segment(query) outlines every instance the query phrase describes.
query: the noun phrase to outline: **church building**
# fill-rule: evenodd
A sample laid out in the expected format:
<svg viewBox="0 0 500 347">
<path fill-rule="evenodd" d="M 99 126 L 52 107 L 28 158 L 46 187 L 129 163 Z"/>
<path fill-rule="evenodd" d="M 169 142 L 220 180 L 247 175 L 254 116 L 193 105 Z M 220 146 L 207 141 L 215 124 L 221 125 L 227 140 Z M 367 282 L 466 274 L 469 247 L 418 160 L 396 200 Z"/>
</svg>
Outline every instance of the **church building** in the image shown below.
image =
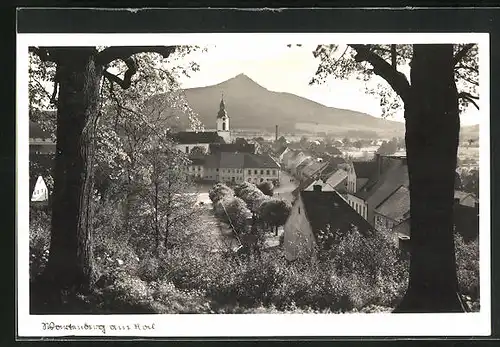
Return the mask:
<svg viewBox="0 0 500 347">
<path fill-rule="evenodd" d="M 206 153 L 210 153 L 210 144 L 227 144 L 231 143 L 231 137 L 229 123 L 229 117 L 226 110 L 224 101 L 222 96 L 219 110 L 217 114 L 216 123 L 216 131 L 205 131 L 201 132 L 197 131 L 185 131 L 176 133 L 174 138 L 177 143 L 177 148 L 187 154 L 190 154 L 194 147 L 200 147 L 204 149 Z"/>
</svg>

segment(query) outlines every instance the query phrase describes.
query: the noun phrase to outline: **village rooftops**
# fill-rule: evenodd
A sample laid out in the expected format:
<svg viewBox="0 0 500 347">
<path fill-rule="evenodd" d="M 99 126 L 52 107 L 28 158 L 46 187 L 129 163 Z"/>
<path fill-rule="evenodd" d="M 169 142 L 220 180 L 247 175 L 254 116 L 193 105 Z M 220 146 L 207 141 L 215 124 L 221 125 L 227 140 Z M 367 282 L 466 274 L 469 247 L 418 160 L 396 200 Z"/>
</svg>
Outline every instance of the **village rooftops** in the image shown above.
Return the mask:
<svg viewBox="0 0 500 347">
<path fill-rule="evenodd" d="M 268 155 L 264 155 L 248 153 L 240 153 L 221 152 L 219 153 L 206 156 L 205 163 L 206 166 L 212 168 L 262 168 L 279 169 L 280 167 L 275 160 Z"/>
<path fill-rule="evenodd" d="M 367 236 L 373 233 L 373 229 L 370 224 L 353 209 L 344 198 L 334 191 L 302 191 L 300 193 L 305 209 L 306 214 L 314 234 L 317 235 L 319 231 L 326 229 L 328 224 L 331 231 L 347 232 L 355 226 L 362 235 Z"/>
<path fill-rule="evenodd" d="M 378 165 L 376 161 L 353 161 L 353 165 L 356 175 L 357 178 L 366 178 L 370 179 L 376 175 L 378 168 L 377 164 Z"/>
<path fill-rule="evenodd" d="M 222 137 L 219 136 L 217 132 L 206 132 L 184 131 L 182 132 L 178 132 L 173 135 L 174 140 L 180 144 L 204 144 L 221 143 L 225 143 Z"/>
<path fill-rule="evenodd" d="M 209 148 L 211 153 L 226 152 L 236 152 L 255 153 L 256 148 L 255 144 L 235 143 L 210 143 Z"/>
<path fill-rule="evenodd" d="M 29 121 L 29 135 L 30 139 L 38 139 L 49 140 L 51 136 L 50 135 L 47 131 L 42 130 L 42 129 L 38 123 L 31 121 Z"/>
<path fill-rule="evenodd" d="M 375 208 L 375 212 L 378 213 L 395 221 L 399 221 L 403 220 L 405 215 L 410 209 L 410 195 L 409 190 L 405 185 L 401 185 L 390 195 Z"/>
</svg>

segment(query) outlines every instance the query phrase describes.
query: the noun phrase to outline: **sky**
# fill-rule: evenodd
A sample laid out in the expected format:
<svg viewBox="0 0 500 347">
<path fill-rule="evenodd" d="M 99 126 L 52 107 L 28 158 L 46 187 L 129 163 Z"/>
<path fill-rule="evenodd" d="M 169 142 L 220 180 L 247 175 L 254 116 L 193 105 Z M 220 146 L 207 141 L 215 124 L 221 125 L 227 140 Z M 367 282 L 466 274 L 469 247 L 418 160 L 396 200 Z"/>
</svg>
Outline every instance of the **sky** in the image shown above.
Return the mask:
<svg viewBox="0 0 500 347">
<path fill-rule="evenodd" d="M 249 42 L 232 42 L 232 44 L 207 46 L 208 51 L 192 53 L 189 58 L 199 64 L 200 71 L 191 73 L 191 78 L 181 78 L 180 82 L 183 88 L 191 88 L 217 84 L 237 75 L 243 73 L 268 90 L 292 93 L 323 104 L 327 106 L 354 110 L 366 113 L 376 117 L 381 117 L 381 109 L 378 97 L 364 93 L 364 82 L 353 80 L 336 80 L 332 77 L 325 84 L 309 86 L 309 81 L 313 77 L 319 62 L 312 53 L 317 44 L 310 44 L 289 48 L 285 45 L 269 44 L 249 44 Z M 461 124 L 466 125 L 479 123 L 479 112 L 472 107 L 461 116 Z M 404 122 L 402 110 L 399 113 L 386 119 Z"/>
</svg>

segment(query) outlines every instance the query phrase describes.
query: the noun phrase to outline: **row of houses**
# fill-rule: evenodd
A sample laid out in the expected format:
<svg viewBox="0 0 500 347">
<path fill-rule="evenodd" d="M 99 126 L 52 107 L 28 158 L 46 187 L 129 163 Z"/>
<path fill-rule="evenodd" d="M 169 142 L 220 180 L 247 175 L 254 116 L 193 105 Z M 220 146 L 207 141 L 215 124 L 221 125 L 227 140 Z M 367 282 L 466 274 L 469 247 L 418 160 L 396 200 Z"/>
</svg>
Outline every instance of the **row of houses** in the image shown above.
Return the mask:
<svg viewBox="0 0 500 347">
<path fill-rule="evenodd" d="M 376 155 L 374 160 L 334 164 L 327 162 L 326 166 L 318 165 L 318 161 L 310 163 L 297 173 L 301 182 L 298 188 L 293 192 L 295 200 L 290 218 L 285 225 L 285 248 L 287 260 L 294 260 L 299 252 L 298 248 L 298 239 L 311 240 L 302 243 L 301 249 L 309 249 L 318 232 L 328 227 L 340 231 L 352 227 L 368 232 L 390 232 L 401 247 L 405 247 L 410 237 L 409 231 L 410 215 L 410 200 L 408 168 L 405 156 L 388 156 Z M 473 194 L 455 191 L 455 229 L 467 240 L 477 239 L 479 224 L 479 201 Z M 324 166 L 336 167 L 325 174 L 315 168 Z M 295 165 L 293 158 L 298 154 L 288 156 L 288 167 Z M 317 220 L 317 210 L 327 215 L 319 219 L 325 223 Z M 349 223 L 345 224 L 345 218 L 350 219 Z M 309 172 L 316 172 L 311 177 Z M 315 213 L 308 212 L 315 208 Z"/>
</svg>

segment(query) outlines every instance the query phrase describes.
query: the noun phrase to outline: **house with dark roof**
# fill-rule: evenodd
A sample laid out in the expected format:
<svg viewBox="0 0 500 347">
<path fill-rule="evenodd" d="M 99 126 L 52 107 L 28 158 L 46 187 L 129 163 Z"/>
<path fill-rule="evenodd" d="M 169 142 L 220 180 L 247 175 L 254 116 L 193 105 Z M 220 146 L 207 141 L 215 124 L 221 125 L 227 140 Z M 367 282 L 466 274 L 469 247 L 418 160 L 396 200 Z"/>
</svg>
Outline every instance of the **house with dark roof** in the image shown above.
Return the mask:
<svg viewBox="0 0 500 347">
<path fill-rule="evenodd" d="M 234 142 L 236 143 L 215 143 L 209 144 L 209 152 L 213 154 L 223 152 L 236 152 L 249 153 L 253 154 L 256 153 L 256 148 L 254 144 L 242 143 L 238 143 Z"/>
<path fill-rule="evenodd" d="M 374 161 L 376 170 L 371 173 L 371 177 L 367 178 L 362 187 L 353 193 L 349 188 L 347 196 L 350 205 L 368 221 L 371 225 L 375 225 L 374 209 L 398 188 L 402 185 L 408 187 L 409 183 L 408 170 L 406 158 L 401 157 L 383 156 L 377 155 Z"/>
<path fill-rule="evenodd" d="M 181 151 L 188 154 L 190 153 L 194 147 L 199 147 L 204 148 L 207 153 L 211 152 L 210 151 L 210 144 L 221 144 L 225 143 L 222 137 L 215 131 L 211 132 L 205 132 L 186 131 L 182 132 L 178 132 L 173 135 L 173 140 L 177 143 L 176 147 Z"/>
<path fill-rule="evenodd" d="M 410 193 L 408 187 L 401 185 L 396 189 L 374 209 L 374 215 L 375 229 L 378 231 L 383 231 L 392 230 L 393 227 L 403 221 L 410 210 Z"/>
<path fill-rule="evenodd" d="M 56 152 L 56 142 L 52 138 L 50 133 L 42 129 L 38 123 L 32 121 L 29 121 L 29 150 L 30 154 L 50 154 Z"/>
<path fill-rule="evenodd" d="M 219 182 L 227 182 L 235 184 L 239 184 L 245 181 L 255 183 L 259 183 L 265 181 L 274 181 L 279 180 L 280 170 L 279 164 L 272 158 L 268 155 L 237 152 L 219 152 L 219 153 L 207 155 L 204 161 L 204 179 L 208 181 Z"/>
<path fill-rule="evenodd" d="M 302 179 L 310 178 L 311 177 L 315 177 L 319 176 L 321 172 L 328 164 L 328 163 L 323 161 L 323 160 L 318 159 L 315 161 L 313 161 L 304 167 L 300 173 Z"/>
<path fill-rule="evenodd" d="M 466 243 L 477 239 L 479 235 L 479 206 L 472 207 L 461 205 L 456 202 L 453 208 L 453 223 L 455 232 L 461 235 Z M 402 221 L 393 227 L 392 232 L 396 240 L 399 244 L 400 248 L 407 249 L 409 240 L 411 236 L 410 231 L 410 223 L 411 217 L 409 213 L 407 213 Z"/>
<path fill-rule="evenodd" d="M 465 206 L 474 207 L 479 204 L 479 199 L 473 194 L 458 190 L 455 190 L 454 194 L 454 198 L 456 201 L 457 199 L 459 204 Z"/>
<path fill-rule="evenodd" d="M 346 194 L 347 192 L 347 187 L 348 183 L 347 181 L 348 177 L 348 173 L 346 169 L 343 168 L 339 168 L 334 172 L 327 177 L 325 181 L 324 176 L 322 176 L 324 181 L 329 185 L 333 187 L 334 190 L 341 194 Z"/>
<path fill-rule="evenodd" d="M 298 198 L 293 205 L 291 213 L 284 227 L 284 244 L 285 256 L 288 261 L 292 261 L 303 256 L 313 255 L 319 232 L 329 229 L 337 233 L 346 234 L 356 227 L 360 233 L 367 236 L 373 232 L 373 228 L 357 213 L 353 210 L 342 196 L 334 191 L 321 191 L 321 187 L 317 186 L 313 191 L 301 191 Z"/>
<path fill-rule="evenodd" d="M 292 170 L 292 173 L 300 180 L 302 180 L 306 178 L 302 175 L 303 171 L 307 166 L 316 161 L 316 159 L 310 156 L 308 157 L 307 157 L 296 166 L 295 170 Z"/>
</svg>

